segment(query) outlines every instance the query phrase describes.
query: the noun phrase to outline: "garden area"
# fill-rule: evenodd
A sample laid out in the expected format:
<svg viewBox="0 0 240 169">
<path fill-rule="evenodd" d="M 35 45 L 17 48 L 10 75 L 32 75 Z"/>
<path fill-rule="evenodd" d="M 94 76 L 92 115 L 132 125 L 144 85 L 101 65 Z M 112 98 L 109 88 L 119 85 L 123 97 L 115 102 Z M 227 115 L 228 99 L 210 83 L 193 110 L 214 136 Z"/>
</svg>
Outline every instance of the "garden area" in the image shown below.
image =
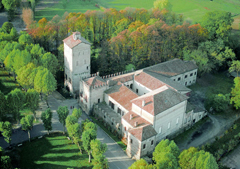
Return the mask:
<svg viewBox="0 0 240 169">
<path fill-rule="evenodd" d="M 80 154 L 79 150 L 76 144 L 72 143 L 72 141 L 67 139 L 67 137 L 61 133 L 53 133 L 40 138 L 35 140 L 31 142 L 25 142 L 22 147 L 18 148 L 14 151 L 18 152 L 19 164 L 20 168 L 28 169 L 32 168 L 45 169 L 54 169 L 79 168 L 88 169 L 92 168 L 92 164 L 88 162 L 88 154 L 86 153 Z M 14 157 L 11 159 L 17 159 Z"/>
</svg>

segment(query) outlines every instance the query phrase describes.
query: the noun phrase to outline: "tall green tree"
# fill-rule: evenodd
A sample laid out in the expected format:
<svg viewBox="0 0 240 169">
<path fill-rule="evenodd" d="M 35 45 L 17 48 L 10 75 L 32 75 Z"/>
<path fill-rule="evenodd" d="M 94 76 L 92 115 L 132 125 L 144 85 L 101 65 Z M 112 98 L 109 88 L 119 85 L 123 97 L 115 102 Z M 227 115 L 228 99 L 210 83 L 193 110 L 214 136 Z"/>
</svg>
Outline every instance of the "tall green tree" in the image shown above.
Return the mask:
<svg viewBox="0 0 240 169">
<path fill-rule="evenodd" d="M 166 140 L 163 140 L 156 146 L 154 151 L 153 154 L 153 159 L 156 163 L 157 168 L 162 168 L 160 169 L 169 168 L 174 169 L 178 167 L 178 163 L 177 159 L 180 153 L 180 151 L 178 147 L 175 143 L 174 141 L 169 141 L 168 139 L 164 139 Z"/>
<path fill-rule="evenodd" d="M 55 76 L 57 71 L 58 71 L 58 61 L 55 55 L 54 55 L 49 52 L 41 56 L 41 60 L 42 66 L 46 68 Z"/>
<path fill-rule="evenodd" d="M 48 135 L 49 135 L 49 131 L 51 131 L 52 129 L 52 112 L 48 107 L 48 109 L 43 112 L 42 111 L 41 118 L 41 119 L 44 125 L 45 130 L 47 130 L 48 131 Z"/>
<path fill-rule="evenodd" d="M 4 135 L 4 140 L 10 145 L 11 145 L 11 141 L 12 131 L 12 124 L 10 122 L 6 121 L 7 122 L 0 122 L 0 132 L 1 130 L 3 137 Z"/>
<path fill-rule="evenodd" d="M 16 8 L 18 4 L 18 0 L 2 0 L 2 3 L 5 9 L 7 10 L 8 14 L 8 18 L 9 20 L 13 19 L 15 11 Z"/>
<path fill-rule="evenodd" d="M 63 126 L 63 134 L 65 134 L 65 131 L 66 119 L 69 114 L 69 111 L 67 106 L 61 106 L 59 107 L 58 108 L 57 112 L 59 120 L 59 121 Z"/>
<path fill-rule="evenodd" d="M 82 149 L 80 144 L 81 140 L 80 137 L 81 139 L 81 135 L 80 124 L 78 123 L 74 123 L 76 124 L 69 125 L 67 126 L 67 130 L 69 135 L 73 140 L 73 142 L 77 145 L 79 149 L 81 154 L 82 154 Z"/>
<path fill-rule="evenodd" d="M 230 35 L 232 27 L 233 19 L 230 12 L 220 11 L 214 11 L 206 13 L 204 16 L 203 15 L 201 22 L 200 20 L 201 26 L 203 26 L 208 32 L 208 36 L 210 40 L 214 40 L 220 38 L 224 40 L 225 42 L 229 40 L 228 39 Z"/>
<path fill-rule="evenodd" d="M 22 67 L 16 72 L 17 74 L 17 80 L 20 85 L 25 89 L 34 88 L 34 80 L 38 71 L 38 70 L 34 64 L 32 63 L 28 63 L 27 65 Z"/>
<path fill-rule="evenodd" d="M 105 153 L 107 149 L 107 145 L 106 144 L 102 144 L 100 140 L 94 139 L 96 140 L 91 140 L 90 145 L 92 150 L 92 154 L 93 158 L 96 158 L 97 156 Z"/>
<path fill-rule="evenodd" d="M 4 22 L 1 28 L 2 28 L 2 32 L 3 30 L 4 32 L 9 34 L 10 33 L 12 28 L 13 28 L 13 24 L 10 22 Z"/>
<path fill-rule="evenodd" d="M 30 130 L 32 130 L 34 117 L 32 115 L 28 115 L 24 117 L 23 117 L 20 122 L 22 126 L 22 130 L 27 130 L 28 131 L 28 135 L 29 141 L 30 142 L 31 135 Z"/>
<path fill-rule="evenodd" d="M 29 89 L 25 94 L 25 100 L 26 98 L 25 102 L 27 107 L 31 109 L 30 110 L 34 113 L 33 114 L 36 122 L 36 111 L 34 111 L 38 108 L 39 104 L 39 94 L 36 90 L 32 89 Z"/>
<path fill-rule="evenodd" d="M 237 110 L 239 106 L 240 108 L 240 77 L 236 77 L 234 80 L 234 88 L 232 88 L 231 95 L 230 104 L 234 104 L 234 106 Z"/>
<path fill-rule="evenodd" d="M 144 169 L 148 168 L 148 164 L 145 160 L 141 158 L 141 159 L 134 162 L 129 168 L 130 169 Z"/>
<path fill-rule="evenodd" d="M 87 130 L 85 130 L 82 134 L 82 141 L 83 147 L 88 154 L 89 156 L 89 164 L 91 161 L 91 153 L 92 149 L 91 148 L 91 144 L 90 144 L 92 140 L 96 139 L 97 134 L 96 131 L 97 130 L 91 129 Z"/>
<path fill-rule="evenodd" d="M 97 156 L 92 160 L 93 168 L 94 169 L 101 169 L 99 168 L 104 169 L 108 169 L 109 168 L 108 161 L 103 154 L 101 154 Z"/>
<path fill-rule="evenodd" d="M 22 110 L 24 106 L 25 100 L 25 96 L 24 94 L 20 89 L 16 88 L 15 89 L 11 91 L 8 95 L 11 95 L 11 106 L 12 106 L 15 119 L 19 122 L 20 118 L 20 110 Z"/>
<path fill-rule="evenodd" d="M 179 166 L 183 169 L 187 169 L 192 168 L 192 164 L 193 165 L 191 160 L 196 152 L 198 152 L 197 148 L 193 147 L 191 147 L 188 149 L 183 150 L 179 156 Z"/>
<path fill-rule="evenodd" d="M 18 40 L 19 44 L 24 45 L 31 45 L 33 43 L 33 39 L 31 37 L 28 33 L 25 33 L 21 34 Z"/>
<path fill-rule="evenodd" d="M 229 69 L 229 73 L 230 72 L 236 71 L 237 73 L 237 78 L 238 76 L 238 72 L 240 72 L 240 61 L 239 60 L 235 60 L 234 62 L 233 60 Z"/>
<path fill-rule="evenodd" d="M 45 69 L 39 69 L 34 80 L 34 89 L 41 94 L 42 93 L 43 93 L 45 97 L 44 97 L 49 108 L 48 102 L 48 98 L 47 100 L 49 94 L 50 94 L 54 91 L 55 91 L 57 87 L 57 83 L 53 75 L 48 69 L 44 68 Z"/>
<path fill-rule="evenodd" d="M 72 112 L 72 115 L 76 117 L 78 120 L 80 118 L 82 114 L 81 109 L 78 109 L 74 108 Z"/>
</svg>

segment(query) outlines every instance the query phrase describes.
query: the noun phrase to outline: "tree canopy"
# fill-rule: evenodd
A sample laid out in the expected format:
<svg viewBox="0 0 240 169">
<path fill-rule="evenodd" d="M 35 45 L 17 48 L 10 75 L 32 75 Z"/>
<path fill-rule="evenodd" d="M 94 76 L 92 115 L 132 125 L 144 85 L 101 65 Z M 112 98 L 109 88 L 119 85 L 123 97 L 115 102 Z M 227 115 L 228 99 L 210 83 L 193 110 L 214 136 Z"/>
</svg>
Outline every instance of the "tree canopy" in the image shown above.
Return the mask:
<svg viewBox="0 0 240 169">
<path fill-rule="evenodd" d="M 230 100 L 230 103 L 235 105 L 234 106 L 237 110 L 240 106 L 240 77 L 236 77 L 234 80 L 234 88 L 232 88 L 231 95 L 232 96 Z"/>
<path fill-rule="evenodd" d="M 22 126 L 22 130 L 27 130 L 28 131 L 29 143 L 30 141 L 31 135 L 30 134 L 30 130 L 31 130 L 33 126 L 33 122 L 34 118 L 32 115 L 28 115 L 24 117 L 23 117 L 20 122 Z"/>
<path fill-rule="evenodd" d="M 69 111 L 67 106 L 61 106 L 59 107 L 58 108 L 57 112 L 59 120 L 59 121 L 63 126 L 63 135 L 65 132 L 66 119 L 69 114 Z"/>
</svg>

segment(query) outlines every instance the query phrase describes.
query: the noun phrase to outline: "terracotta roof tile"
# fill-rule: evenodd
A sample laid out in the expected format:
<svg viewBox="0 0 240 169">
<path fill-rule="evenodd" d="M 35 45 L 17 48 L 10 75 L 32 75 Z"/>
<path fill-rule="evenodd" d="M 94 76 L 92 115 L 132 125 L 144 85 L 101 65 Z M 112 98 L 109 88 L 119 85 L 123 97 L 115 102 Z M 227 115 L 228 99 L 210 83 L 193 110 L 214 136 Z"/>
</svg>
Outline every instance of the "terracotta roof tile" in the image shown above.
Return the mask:
<svg viewBox="0 0 240 169">
<path fill-rule="evenodd" d="M 141 84 L 150 89 L 153 90 L 157 89 L 165 85 L 166 85 L 166 84 L 152 76 L 144 72 L 139 73 L 141 74 L 135 75 L 134 79 L 135 77 L 135 81 L 136 81 Z"/>
<path fill-rule="evenodd" d="M 81 36 L 81 38 L 76 40 L 73 39 L 73 35 L 77 32 L 73 32 L 73 34 L 63 40 L 64 43 L 71 48 L 72 48 L 83 42 L 84 43 L 90 44 L 86 39 Z"/>
<path fill-rule="evenodd" d="M 108 90 L 104 92 L 107 94 L 112 98 L 126 109 L 126 110 L 130 111 L 131 109 L 131 105 L 132 105 L 130 101 L 133 99 L 137 98 L 139 96 L 127 87 L 122 84 L 120 85 L 118 85 L 114 86 Z"/>
<path fill-rule="evenodd" d="M 99 76 L 95 76 L 95 77 L 88 78 L 84 80 L 88 86 L 99 86 L 107 84 L 106 83 L 106 81 L 100 77 Z"/>
<path fill-rule="evenodd" d="M 139 140 L 139 141 L 143 141 L 156 135 L 157 133 L 153 127 L 151 126 L 153 125 L 146 125 L 144 126 L 143 126 L 135 128 L 130 129 L 127 131 Z"/>
<path fill-rule="evenodd" d="M 176 91 L 167 87 L 168 86 L 164 86 L 160 88 L 141 96 L 137 98 L 132 100 L 131 102 L 135 104 L 139 107 L 142 108 L 149 113 L 155 116 L 156 115 L 178 104 L 188 99 L 188 97 L 179 93 Z M 142 106 L 143 100 L 145 103 L 143 107 Z"/>
<path fill-rule="evenodd" d="M 129 125 L 133 126 L 131 127 L 136 127 L 135 125 L 136 121 L 138 123 L 137 127 L 142 126 L 148 124 L 152 124 L 146 120 L 139 115 L 135 113 L 132 111 L 131 111 L 129 112 L 122 117 L 125 121 L 129 123 Z M 130 117 L 132 114 L 132 119 L 130 119 Z"/>
</svg>

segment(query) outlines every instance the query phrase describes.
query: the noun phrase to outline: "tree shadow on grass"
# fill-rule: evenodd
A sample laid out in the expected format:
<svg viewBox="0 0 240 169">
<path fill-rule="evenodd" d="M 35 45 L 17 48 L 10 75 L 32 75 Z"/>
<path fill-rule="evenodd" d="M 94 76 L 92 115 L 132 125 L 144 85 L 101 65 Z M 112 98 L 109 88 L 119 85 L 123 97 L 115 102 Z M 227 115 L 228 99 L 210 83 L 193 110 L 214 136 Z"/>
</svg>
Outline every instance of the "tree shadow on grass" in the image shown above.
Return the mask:
<svg viewBox="0 0 240 169">
<path fill-rule="evenodd" d="M 20 151 L 20 167 L 25 169 L 32 168 L 46 169 L 51 168 L 51 169 L 55 168 L 59 169 L 64 168 L 64 169 L 69 168 L 92 168 L 92 165 L 88 163 L 88 155 L 86 154 L 81 155 L 77 146 L 73 144 L 68 144 L 72 142 L 68 140 L 67 139 L 67 138 L 60 133 L 56 134 L 57 133 L 50 135 L 34 141 L 24 145 L 23 146 Z"/>
</svg>

